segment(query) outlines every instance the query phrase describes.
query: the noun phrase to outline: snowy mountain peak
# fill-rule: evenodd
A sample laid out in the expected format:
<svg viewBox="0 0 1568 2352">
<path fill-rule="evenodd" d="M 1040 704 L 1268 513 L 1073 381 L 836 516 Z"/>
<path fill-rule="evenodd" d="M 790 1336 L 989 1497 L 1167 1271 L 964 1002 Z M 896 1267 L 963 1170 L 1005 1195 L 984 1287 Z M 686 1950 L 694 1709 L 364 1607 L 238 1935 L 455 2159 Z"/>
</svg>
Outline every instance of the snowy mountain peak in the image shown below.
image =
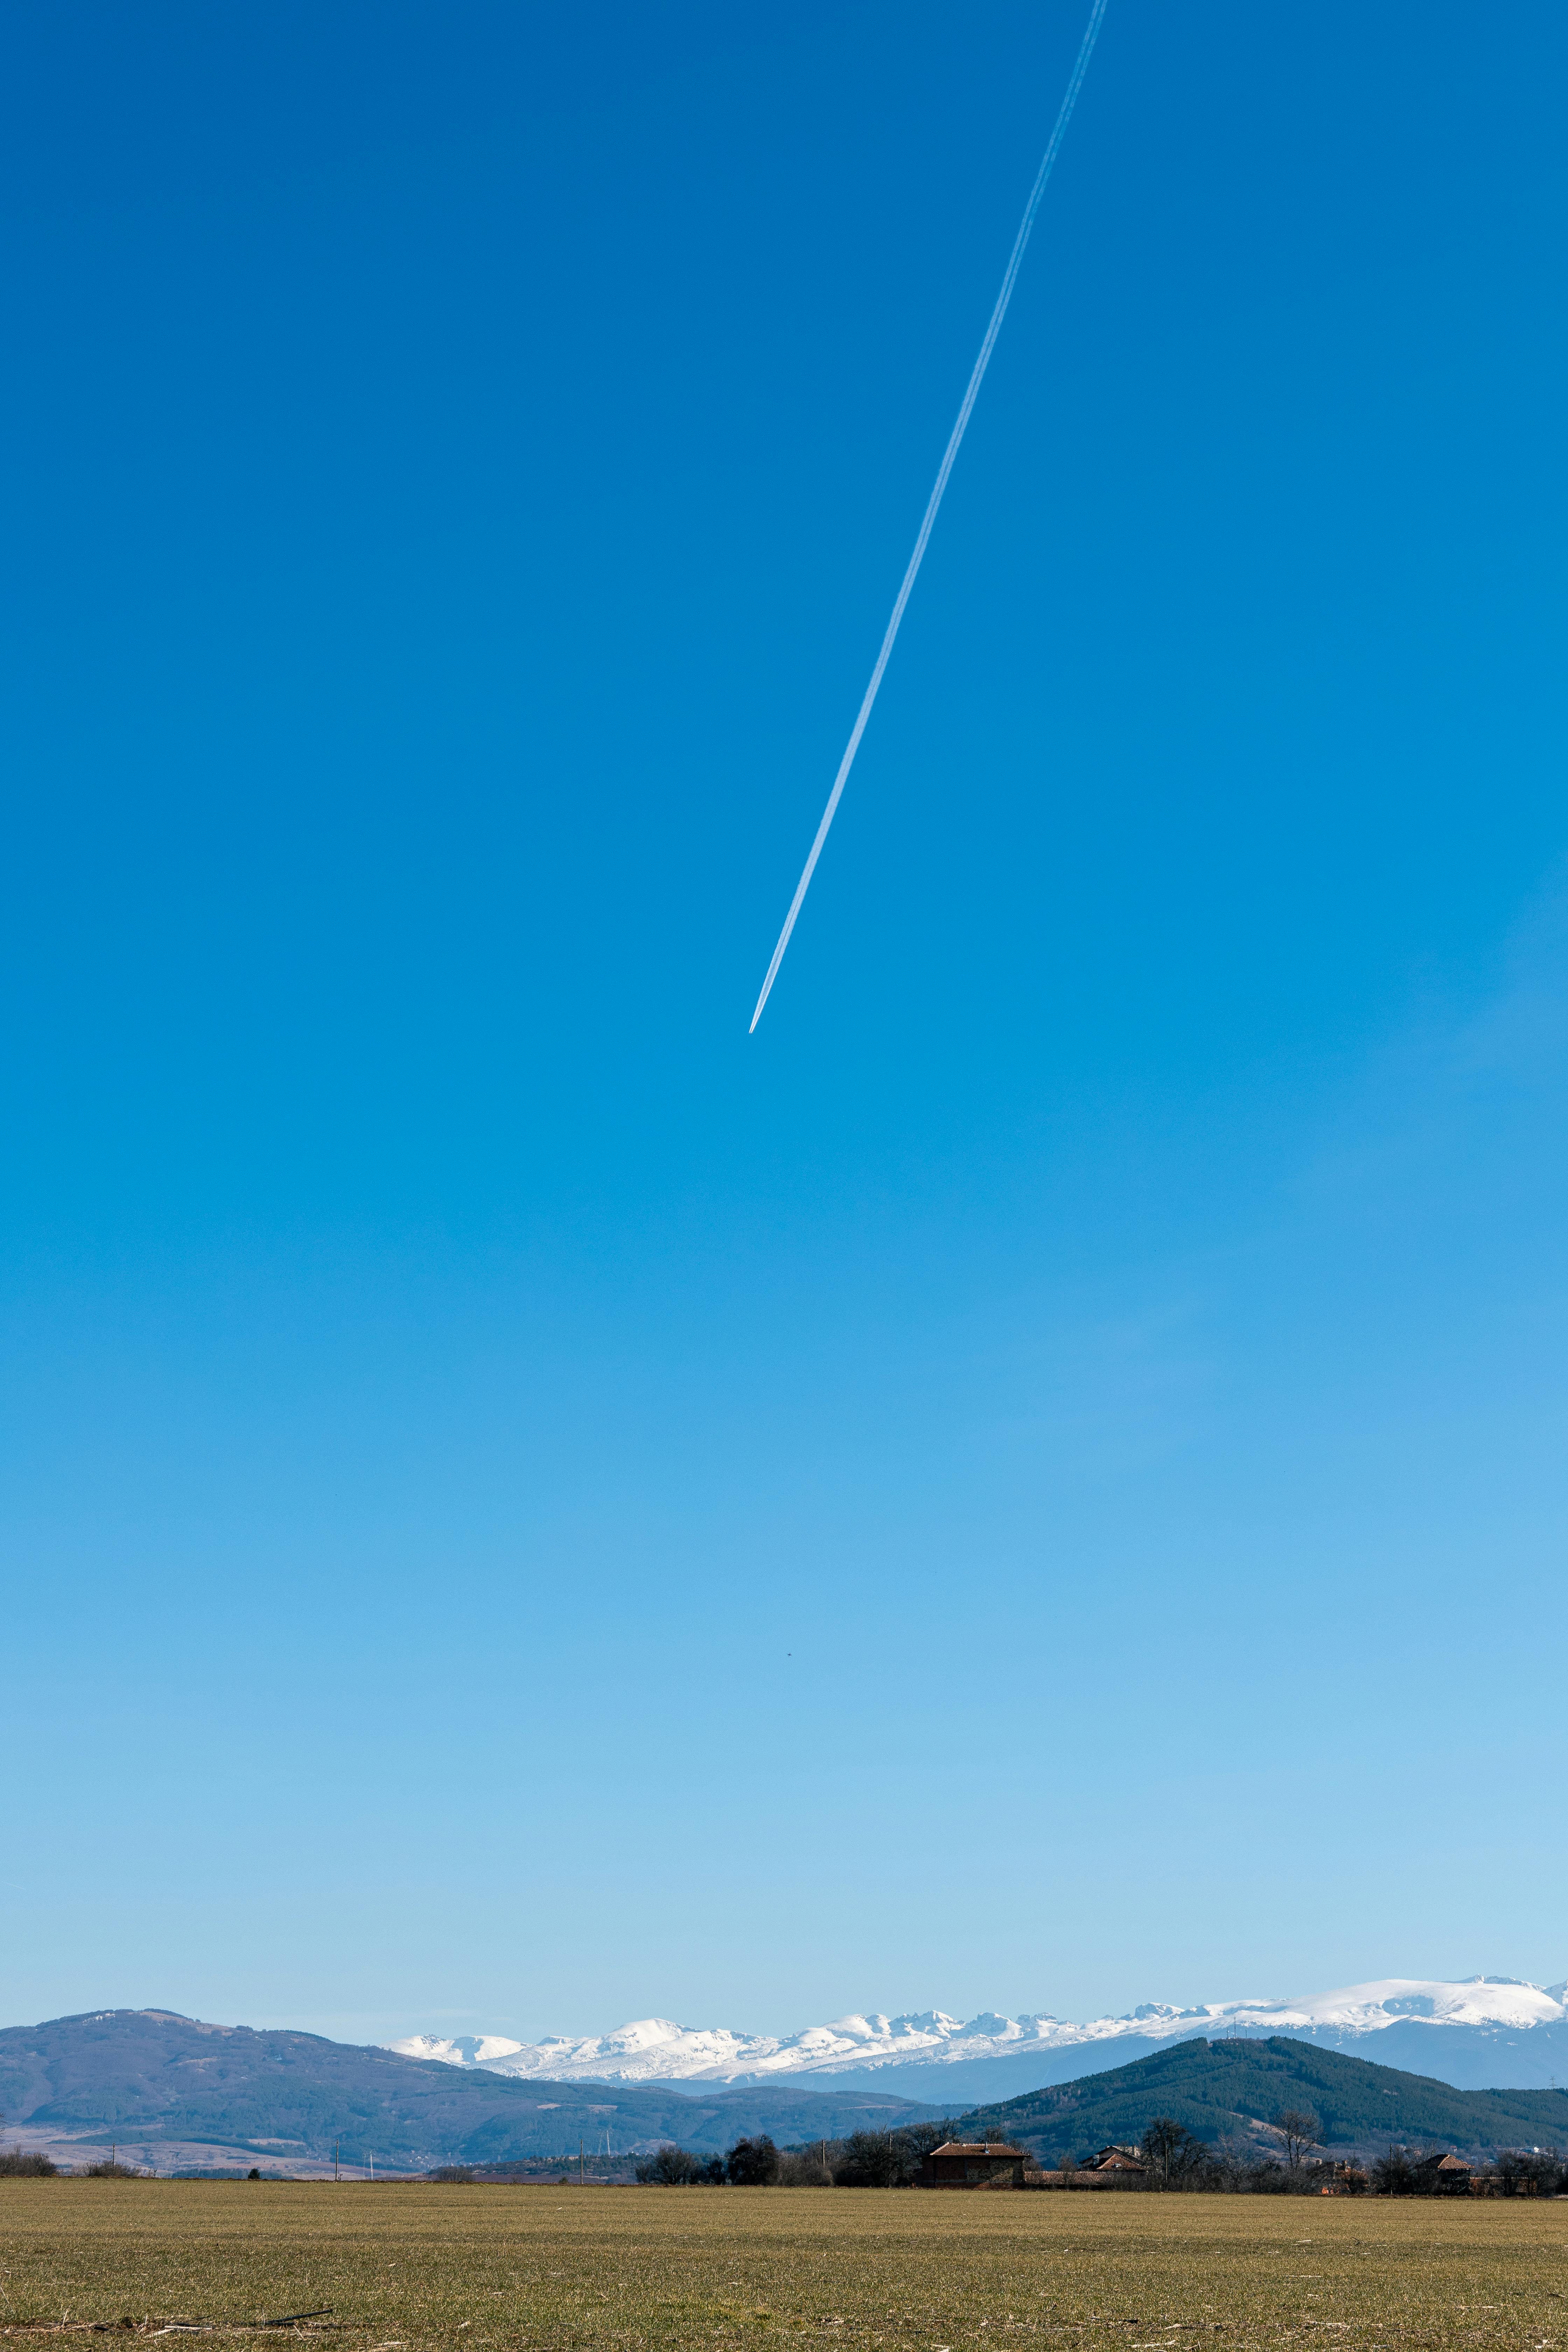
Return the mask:
<svg viewBox="0 0 1568 2352">
<path fill-rule="evenodd" d="M 910 2013 L 856 2012 L 784 2036 L 759 2035 L 727 2028 L 691 2028 L 660 2018 L 639 2019 L 597 2037 L 552 2036 L 531 2044 L 496 2036 L 413 2035 L 388 2045 L 402 2054 L 521 2076 L 557 2080 L 737 2083 L 1011 2058 L 1133 2039 L 1145 2042 L 1219 2034 L 1323 2034 L 1357 2039 L 1398 2025 L 1527 2030 L 1568 2021 L 1568 1981 L 1547 1989 L 1510 1978 L 1478 1976 L 1462 1981 L 1384 1979 L 1288 2000 L 1253 1999 L 1188 2007 L 1147 2002 L 1122 2015 L 1073 2024 L 1042 2012 L 1009 2017 L 987 2011 L 964 2021 L 937 2010 Z"/>
<path fill-rule="evenodd" d="M 416 2034 L 390 2045 L 401 2054 L 462 2066 L 478 2066 L 493 2070 L 497 2061 L 512 2056 L 523 2048 L 522 2044 L 503 2037 L 469 2035 L 448 2038 Z"/>
</svg>

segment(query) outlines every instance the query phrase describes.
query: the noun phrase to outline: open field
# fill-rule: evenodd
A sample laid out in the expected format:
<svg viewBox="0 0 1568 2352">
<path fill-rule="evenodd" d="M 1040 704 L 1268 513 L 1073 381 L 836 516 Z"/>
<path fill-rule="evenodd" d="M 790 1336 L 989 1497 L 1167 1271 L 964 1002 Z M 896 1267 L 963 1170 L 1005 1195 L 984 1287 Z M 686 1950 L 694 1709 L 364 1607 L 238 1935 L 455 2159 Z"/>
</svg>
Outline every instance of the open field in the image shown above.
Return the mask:
<svg viewBox="0 0 1568 2352">
<path fill-rule="evenodd" d="M 57 2180 L 0 2180 L 0 2333 L 16 2343 L 96 2323 L 147 2336 L 172 2320 L 207 2320 L 223 2331 L 327 2305 L 331 2315 L 296 2331 L 347 2352 L 423 2352 L 429 2347 L 644 2348 L 756 2346 L 788 2340 L 925 2352 L 1148 2350 L 1152 2346 L 1313 2347 L 1345 2352 L 1450 2345 L 1512 2352 L 1568 2352 L 1568 2202 L 1446 2202 L 1242 2198 L 755 2190 L 501 2189 Z"/>
</svg>

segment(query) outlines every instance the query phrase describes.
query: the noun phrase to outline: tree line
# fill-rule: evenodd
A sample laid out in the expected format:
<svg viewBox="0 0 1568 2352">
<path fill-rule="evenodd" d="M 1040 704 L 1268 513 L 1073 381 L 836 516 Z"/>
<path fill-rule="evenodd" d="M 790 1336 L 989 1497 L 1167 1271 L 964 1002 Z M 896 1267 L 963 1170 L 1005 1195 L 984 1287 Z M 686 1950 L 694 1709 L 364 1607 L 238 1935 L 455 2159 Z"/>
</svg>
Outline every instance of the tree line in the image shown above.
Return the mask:
<svg viewBox="0 0 1568 2352">
<path fill-rule="evenodd" d="M 637 2165 L 637 2179 L 643 2183 L 670 2186 L 900 2187 L 913 2185 L 925 2157 L 951 2136 L 947 2126 L 924 2124 L 883 2133 L 860 2130 L 845 2138 L 818 2140 L 781 2149 L 767 2134 L 741 2138 L 721 2156 L 701 2157 L 668 2145 Z"/>
<path fill-rule="evenodd" d="M 1172 2117 L 1156 2116 L 1145 2126 L 1135 2152 L 1145 2169 L 1128 2185 L 1162 2191 L 1258 2194 L 1317 2194 L 1327 2186 L 1341 2193 L 1406 2196 L 1468 2193 L 1470 2175 L 1444 2175 L 1436 2169 L 1442 2150 L 1394 2146 L 1367 2167 L 1334 2160 L 1321 2152 L 1321 2121 L 1310 2109 L 1278 2111 L 1261 2145 L 1256 2137 L 1237 2136 L 1205 2143 Z M 636 2179 L 649 2185 L 901 2188 L 916 2185 L 926 2156 L 950 2137 L 951 2126 L 925 2124 L 883 2132 L 859 2131 L 841 2139 L 825 2139 L 780 2149 L 766 2134 L 740 2138 L 723 2155 L 701 2156 L 668 2145 L 637 2164 Z M 1504 2195 L 1568 2194 L 1568 2161 L 1553 2150 L 1502 2151 L 1474 2170 Z M 1065 2183 L 1097 2162 L 1100 2150 L 1079 2157 L 1060 2153 L 1047 2167 Z"/>
<path fill-rule="evenodd" d="M 60 2176 L 61 2168 L 46 2153 L 14 2147 L 0 2148 L 0 2177 L 19 2178 L 53 2178 Z M 92 2178 L 134 2179 L 142 2177 L 135 2168 L 107 2158 L 97 2163 L 75 2168 L 74 2178 Z"/>
</svg>

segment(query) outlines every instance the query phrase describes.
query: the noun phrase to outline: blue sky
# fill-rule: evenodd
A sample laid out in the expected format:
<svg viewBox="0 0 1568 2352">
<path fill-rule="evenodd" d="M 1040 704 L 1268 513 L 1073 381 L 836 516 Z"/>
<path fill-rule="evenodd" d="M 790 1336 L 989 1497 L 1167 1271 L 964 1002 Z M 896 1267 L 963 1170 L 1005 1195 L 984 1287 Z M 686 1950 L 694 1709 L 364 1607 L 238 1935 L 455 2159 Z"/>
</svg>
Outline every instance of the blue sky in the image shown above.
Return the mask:
<svg viewBox="0 0 1568 2352">
<path fill-rule="evenodd" d="M 505 9 L 480 2 L 116 9 L 67 0 L 6 25 L 0 176 L 14 264 L 5 410 L 3 1413 L 10 1792 L 0 1874 L 6 2021 L 125 2002 L 338 2032 L 602 2030 L 637 2013 L 779 2031 L 860 2007 L 1056 2011 L 1300 1990 L 1381 1974 L 1568 1973 L 1559 1794 L 1568 1476 L 1568 818 L 1563 792 L 1563 20 L 1543 5 L 1112 6 L 851 788 L 760 1031 L 745 1024 L 867 675 L 1081 27 L 1076 5 Z"/>
</svg>

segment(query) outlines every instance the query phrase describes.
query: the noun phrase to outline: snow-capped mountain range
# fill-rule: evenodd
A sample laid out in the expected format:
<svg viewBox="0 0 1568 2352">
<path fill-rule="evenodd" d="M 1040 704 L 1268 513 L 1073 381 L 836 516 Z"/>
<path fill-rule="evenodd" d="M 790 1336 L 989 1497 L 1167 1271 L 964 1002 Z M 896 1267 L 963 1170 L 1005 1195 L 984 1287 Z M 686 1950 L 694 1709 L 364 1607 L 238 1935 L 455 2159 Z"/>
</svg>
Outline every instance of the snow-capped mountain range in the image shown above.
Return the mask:
<svg viewBox="0 0 1568 2352">
<path fill-rule="evenodd" d="M 554 2036 L 532 2044 L 497 2036 L 412 2035 L 388 2045 L 402 2054 L 529 2078 L 665 2084 L 753 2084 L 788 2078 L 800 2086 L 857 2084 L 924 2100 L 990 2100 L 1126 2063 L 1175 2040 L 1242 2034 L 1293 2036 L 1466 2084 L 1526 2084 L 1568 2075 L 1568 1981 L 1546 1989 L 1513 1979 L 1479 1976 L 1463 1981 L 1384 1979 L 1295 1999 L 1237 2000 L 1183 2008 L 1150 2002 L 1124 2014 L 1078 2024 L 1031 2012 L 1014 2018 L 985 2012 L 963 2021 L 940 2011 L 898 2015 L 855 2013 L 782 2037 L 645 2019 L 594 2037 Z"/>
</svg>

